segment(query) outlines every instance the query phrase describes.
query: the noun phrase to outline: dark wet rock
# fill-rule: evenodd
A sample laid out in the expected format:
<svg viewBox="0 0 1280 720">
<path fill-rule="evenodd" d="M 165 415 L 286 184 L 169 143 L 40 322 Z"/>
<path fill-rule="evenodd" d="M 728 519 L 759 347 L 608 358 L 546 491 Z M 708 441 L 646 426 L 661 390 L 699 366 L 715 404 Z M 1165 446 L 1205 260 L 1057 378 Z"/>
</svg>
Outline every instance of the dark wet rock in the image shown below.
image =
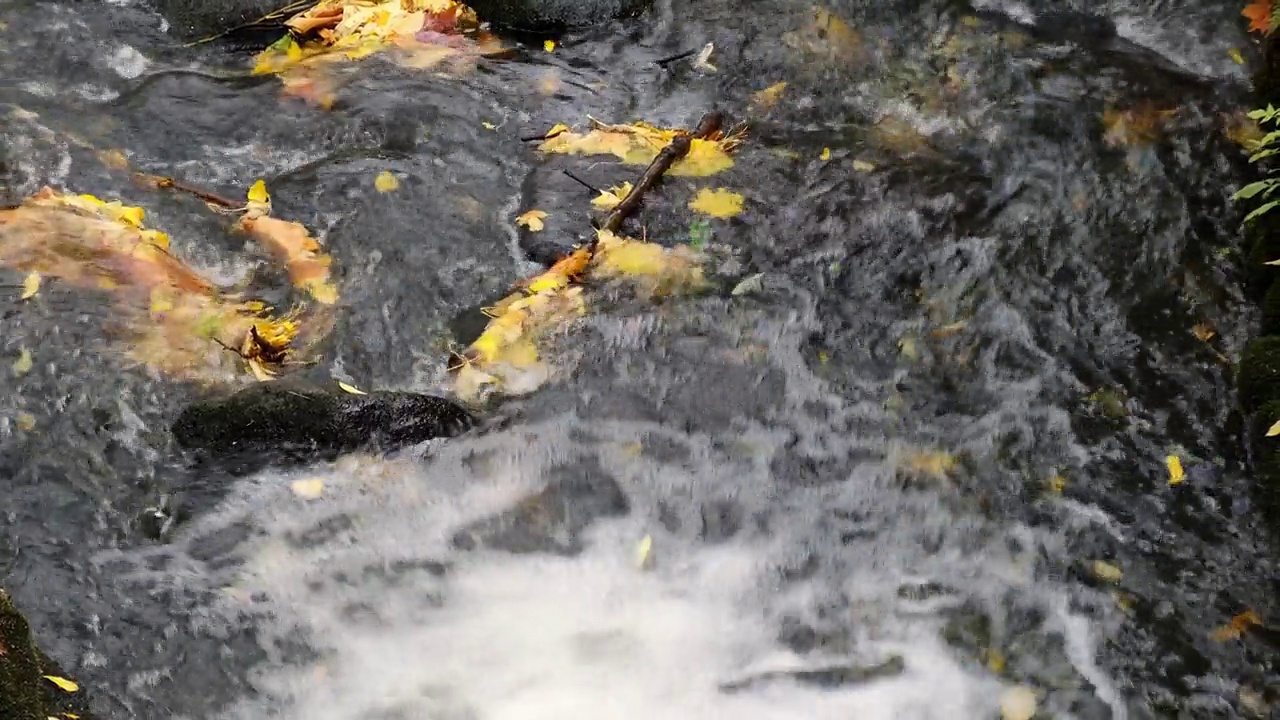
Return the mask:
<svg viewBox="0 0 1280 720">
<path fill-rule="evenodd" d="M 172 33 L 181 37 L 192 39 L 216 35 L 257 22 L 280 8 L 289 4 L 288 0 L 152 0 L 152 5 L 170 24 Z M 283 27 L 278 22 L 271 27 L 278 28 Z"/>
<path fill-rule="evenodd" d="M 1268 336 L 1254 339 L 1246 346 L 1239 364 L 1238 377 L 1238 389 L 1241 406 L 1248 410 L 1254 410 L 1272 400 L 1280 399 L 1280 336 Z"/>
<path fill-rule="evenodd" d="M 1262 304 L 1261 334 L 1266 335 L 1280 334 L 1280 281 L 1271 284 L 1263 299 Z"/>
<path fill-rule="evenodd" d="M 879 663 L 867 665 L 857 663 L 812 669 L 800 670 L 768 671 L 737 680 L 720 684 L 720 689 L 724 692 L 730 693 L 753 688 L 770 682 L 787 681 L 823 688 L 835 688 L 859 684 L 900 675 L 905 671 L 905 663 L 902 657 L 895 655 Z"/>
<path fill-rule="evenodd" d="M 648 4 L 649 0 L 474 0 L 467 2 L 481 18 L 497 27 L 520 31 L 543 32 L 590 26 L 613 19 L 635 15 L 642 11 Z"/>
<path fill-rule="evenodd" d="M 67 712 L 86 720 L 91 719 L 83 691 L 67 692 L 44 677 L 47 676 L 65 678 L 65 674 L 57 665 L 34 646 L 29 625 L 5 592 L 0 589 L 0 717 L 4 720 L 45 720 L 50 717 L 65 717 Z"/>
<path fill-rule="evenodd" d="M 545 552 L 566 555 L 576 554 L 582 551 L 581 533 L 598 519 L 625 515 L 629 510 L 629 503 L 619 484 L 593 460 L 551 470 L 552 478 L 543 490 L 523 500 L 514 507 L 497 515 L 474 522 L 460 530 L 453 536 L 453 546 L 465 550 L 487 548 L 516 553 Z"/>
<path fill-rule="evenodd" d="M 376 391 L 365 394 L 346 393 L 336 386 L 322 386 L 299 380 L 283 380 L 256 384 L 224 398 L 198 402 L 187 408 L 173 425 L 173 433 L 181 446 L 217 452 L 291 450 L 323 454 L 367 448 L 392 449 L 434 438 L 454 436 L 471 426 L 473 419 L 467 411 L 448 399 L 408 392 Z"/>
</svg>

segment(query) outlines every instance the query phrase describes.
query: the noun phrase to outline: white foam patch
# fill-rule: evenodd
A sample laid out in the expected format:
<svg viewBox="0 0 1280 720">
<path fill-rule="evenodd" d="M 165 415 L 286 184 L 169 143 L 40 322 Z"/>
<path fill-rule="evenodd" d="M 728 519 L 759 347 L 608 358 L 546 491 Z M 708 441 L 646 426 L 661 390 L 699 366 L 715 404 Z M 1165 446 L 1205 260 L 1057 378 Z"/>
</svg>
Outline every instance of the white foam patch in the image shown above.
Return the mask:
<svg viewBox="0 0 1280 720">
<path fill-rule="evenodd" d="M 135 48 L 128 45 L 120 45 L 107 60 L 107 66 L 124 78 L 131 79 L 138 77 L 149 67 L 150 61 Z"/>
</svg>

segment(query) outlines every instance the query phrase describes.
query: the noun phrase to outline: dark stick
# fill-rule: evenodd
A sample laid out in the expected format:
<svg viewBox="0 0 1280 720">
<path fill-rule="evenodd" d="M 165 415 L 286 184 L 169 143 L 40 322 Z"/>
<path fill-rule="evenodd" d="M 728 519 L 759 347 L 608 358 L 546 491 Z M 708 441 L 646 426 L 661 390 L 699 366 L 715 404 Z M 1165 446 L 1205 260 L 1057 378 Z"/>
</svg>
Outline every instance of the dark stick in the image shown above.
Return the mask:
<svg viewBox="0 0 1280 720">
<path fill-rule="evenodd" d="M 236 209 L 244 207 L 245 203 L 234 201 L 209 191 L 190 185 L 171 177 L 153 176 L 141 174 L 135 174 L 136 178 L 143 180 L 161 189 L 172 189 L 190 194 L 207 202 L 229 209 Z"/>
<path fill-rule="evenodd" d="M 566 169 L 561 171 L 567 176 L 589 190 L 598 195 L 602 191 L 578 177 L 568 170 Z"/>
<path fill-rule="evenodd" d="M 683 158 L 690 151 L 693 138 L 706 139 L 718 131 L 722 123 L 723 117 L 719 112 L 712 112 L 703 116 L 693 133 L 679 135 L 659 153 L 627 195 L 610 213 L 600 228 L 612 232 L 617 232 L 626 218 L 638 208 L 645 192 L 657 184 L 674 163 Z"/>
<path fill-rule="evenodd" d="M 519 140 L 522 142 L 528 142 L 548 140 L 557 136 L 565 131 L 563 128 L 553 133 L 520 136 Z"/>
<path fill-rule="evenodd" d="M 669 64 L 694 55 L 699 51 L 696 48 L 654 61 L 655 64 L 664 67 Z"/>
</svg>

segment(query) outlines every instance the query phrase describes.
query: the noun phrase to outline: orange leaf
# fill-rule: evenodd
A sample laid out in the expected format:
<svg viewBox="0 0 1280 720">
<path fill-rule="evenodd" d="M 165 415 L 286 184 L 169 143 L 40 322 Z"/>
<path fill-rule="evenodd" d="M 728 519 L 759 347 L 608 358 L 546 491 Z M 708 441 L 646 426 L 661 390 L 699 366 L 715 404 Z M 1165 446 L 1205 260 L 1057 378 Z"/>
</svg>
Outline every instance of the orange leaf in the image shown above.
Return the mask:
<svg viewBox="0 0 1280 720">
<path fill-rule="evenodd" d="M 1270 0 L 1253 0 L 1249 5 L 1245 7 L 1241 14 L 1250 20 L 1249 31 L 1269 34 L 1271 19 L 1271 4 Z"/>
</svg>

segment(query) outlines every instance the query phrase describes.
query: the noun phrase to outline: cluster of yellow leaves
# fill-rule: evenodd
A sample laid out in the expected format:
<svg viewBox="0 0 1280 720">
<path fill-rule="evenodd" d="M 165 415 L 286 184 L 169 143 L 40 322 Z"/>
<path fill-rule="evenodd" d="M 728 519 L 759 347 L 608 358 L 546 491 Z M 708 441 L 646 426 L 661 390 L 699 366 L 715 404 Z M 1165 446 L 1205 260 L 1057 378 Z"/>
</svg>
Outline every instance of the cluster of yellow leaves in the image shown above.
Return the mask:
<svg viewBox="0 0 1280 720">
<path fill-rule="evenodd" d="M 539 147 L 542 152 L 589 155 L 613 155 L 628 165 L 647 166 L 677 137 L 680 131 L 658 127 L 641 122 L 630 124 L 608 125 L 592 119 L 590 129 L 584 133 L 577 133 L 562 125 L 553 126 Z M 719 134 L 714 138 L 692 140 L 690 150 L 686 156 L 672 165 L 666 174 L 674 176 L 709 176 L 726 170 L 734 165 L 730 152 L 741 142 L 741 136 Z"/>
<path fill-rule="evenodd" d="M 404 67 L 430 69 L 453 57 L 476 57 L 501 51 L 502 45 L 495 37 L 478 31 L 479 23 L 471 8 L 452 0 L 322 0 L 310 8 L 291 17 L 285 24 L 291 32 L 257 56 L 253 72 L 257 74 L 276 74 L 281 76 L 287 93 L 304 97 L 326 107 L 332 104 L 336 82 L 322 70 L 336 61 L 355 60 L 388 50 L 394 50 L 393 59 Z"/>
<path fill-rule="evenodd" d="M 72 286 L 105 291 L 118 301 L 114 317 L 128 334 L 128 356 L 137 362 L 181 378 L 202 381 L 229 379 L 235 373 L 229 364 L 230 350 L 238 351 L 258 378 L 271 377 L 270 367 L 282 364 L 300 330 L 296 313 L 274 318 L 263 303 L 243 300 L 227 294 L 170 252 L 168 235 L 143 226 L 144 210 L 114 201 L 108 203 L 90 195 L 70 195 L 46 187 L 19 206 L 0 211 L 0 265 L 28 273 L 22 296 L 35 296 L 44 275 Z M 283 261 L 295 283 L 321 303 L 334 303 L 337 293 L 329 282 L 329 259 L 302 226 L 268 217 L 270 199 L 260 181 L 251 190 L 238 227 L 248 232 Z M 323 319 L 314 329 L 323 331 Z"/>
<path fill-rule="evenodd" d="M 706 284 L 702 269 L 692 251 L 683 247 L 669 249 L 657 244 L 619 236 L 607 230 L 599 230 L 594 248 L 578 247 L 544 272 L 524 282 L 518 290 L 485 311 L 492 318 L 479 337 L 461 353 L 463 362 L 457 369 L 453 390 L 463 400 L 477 401 L 488 388 L 500 389 L 510 395 L 533 391 L 549 376 L 550 370 L 539 358 L 538 341 L 550 331 L 585 312 L 585 302 L 580 281 L 590 279 L 629 281 L 642 294 L 653 297 L 700 289 Z"/>
</svg>

